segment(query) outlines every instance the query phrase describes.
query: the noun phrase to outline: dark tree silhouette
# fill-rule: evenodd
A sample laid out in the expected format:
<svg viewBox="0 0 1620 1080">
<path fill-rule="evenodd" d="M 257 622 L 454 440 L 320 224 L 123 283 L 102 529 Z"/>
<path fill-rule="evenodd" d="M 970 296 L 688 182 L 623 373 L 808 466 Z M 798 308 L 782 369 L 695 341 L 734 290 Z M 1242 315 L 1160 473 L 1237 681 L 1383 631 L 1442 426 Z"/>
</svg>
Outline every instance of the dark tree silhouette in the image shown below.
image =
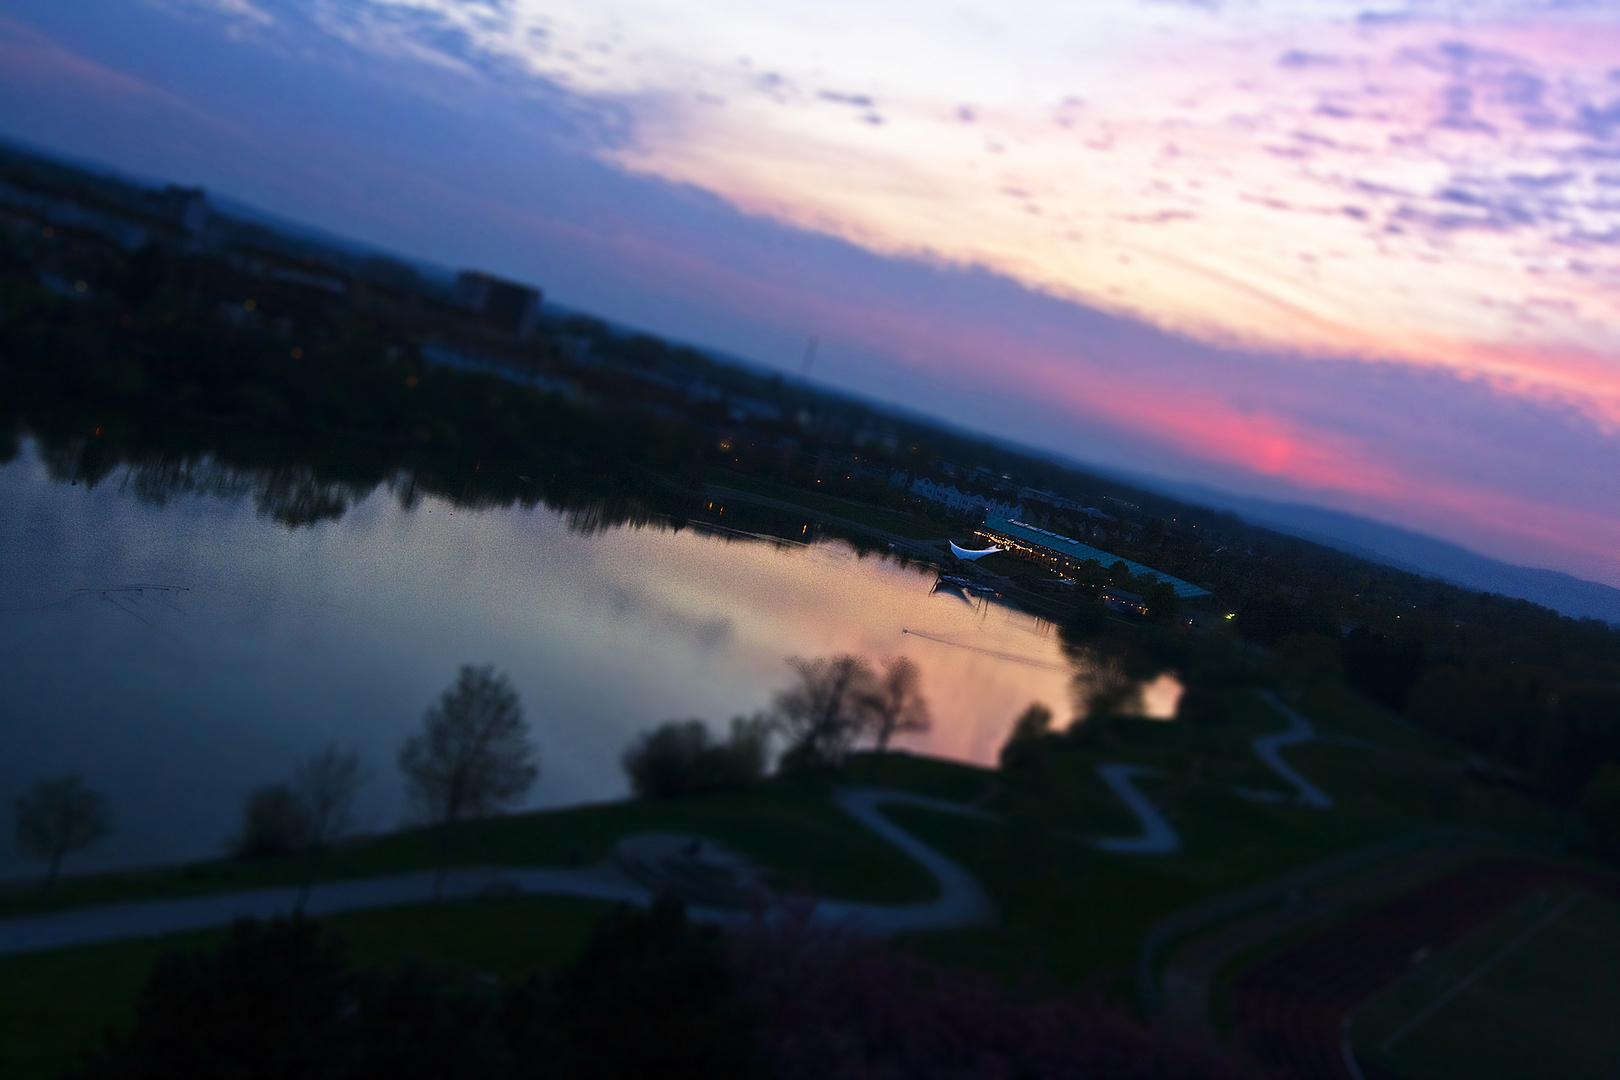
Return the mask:
<svg viewBox="0 0 1620 1080">
<path fill-rule="evenodd" d="M 440 864 L 436 895 L 442 888 L 448 854 L 449 829 L 459 821 L 490 815 L 520 798 L 540 774 L 519 699 L 506 677 L 491 666 L 463 665 L 456 681 L 423 716 L 423 730 L 406 741 L 399 753 L 399 765 L 405 776 L 410 800 L 426 820 L 440 826 Z"/>
<path fill-rule="evenodd" d="M 48 867 L 43 889 L 48 892 L 57 878 L 63 858 L 69 853 L 86 847 L 111 832 L 111 816 L 105 797 L 87 787 L 79 774 L 68 774 L 57 778 L 39 780 L 14 801 L 18 848 L 26 856 L 47 861 Z"/>
<path fill-rule="evenodd" d="M 367 778 L 358 750 L 341 750 L 336 743 L 330 743 L 299 764 L 295 770 L 292 788 L 307 818 L 308 844 L 325 848 L 345 836 L 355 825 L 354 804 L 358 791 Z"/>
<path fill-rule="evenodd" d="M 866 729 L 870 718 L 864 702 L 876 691 L 877 681 L 867 661 L 852 654 L 811 660 L 795 657 L 788 661 L 799 677 L 796 685 L 775 695 L 775 712 L 789 739 L 789 748 L 781 762 L 785 769 L 834 767 L 841 762 Z"/>
<path fill-rule="evenodd" d="M 690 923 L 678 902 L 663 898 L 649 912 L 621 908 L 601 922 L 577 960 L 554 974 L 536 973 L 503 986 L 487 978 L 410 959 L 390 968 L 354 964 L 340 937 L 301 917 L 235 923 L 215 948 L 171 953 L 159 961 L 136 1002 L 134 1021 L 126 1030 L 109 1030 L 69 1076 L 73 1080 L 169 1080 L 218 1077 L 233 1080 L 604 1080 L 742 1080 L 755 1076 L 754 1011 L 738 997 L 726 941 L 717 929 Z"/>
<path fill-rule="evenodd" d="M 256 859 L 283 856 L 299 851 L 309 843 L 310 831 L 309 815 L 294 791 L 288 784 L 276 782 L 255 787 L 244 801 L 241 831 L 229 843 L 232 854 L 241 859 Z"/>
<path fill-rule="evenodd" d="M 353 967 L 341 941 L 309 921 L 297 917 L 260 924 L 247 919 L 234 924 L 218 949 L 172 953 L 160 960 L 138 998 L 132 1030 L 107 1032 L 102 1045 L 87 1052 L 73 1080 L 167 1080 L 180 1077 L 229 1077 L 235 1080 L 443 1080 L 522 1080 L 555 1074 L 541 1069 L 543 1060 L 515 1061 L 499 1028 L 502 1001 L 496 989 L 451 972 L 408 963 L 390 970 Z"/>
<path fill-rule="evenodd" d="M 751 783 L 763 777 L 767 765 L 772 723 L 766 716 L 734 717 L 728 742 L 715 740 L 702 720 L 669 721 L 641 735 L 624 751 L 620 762 L 635 793 L 641 797 L 668 798 Z"/>
<path fill-rule="evenodd" d="M 929 731 L 932 723 L 927 702 L 920 692 L 920 672 L 914 661 L 901 655 L 888 662 L 882 675 L 876 679 L 874 689 L 863 697 L 862 702 L 869 715 L 869 723 L 878 752 L 884 752 L 895 735 Z"/>
<path fill-rule="evenodd" d="M 1007 740 L 999 751 L 999 762 L 1003 769 L 1023 767 L 1031 760 L 1035 748 L 1052 730 L 1053 714 L 1051 709 L 1043 703 L 1033 702 L 1015 721 Z"/>
<path fill-rule="evenodd" d="M 239 858 L 271 857 L 325 847 L 339 839 L 353 827 L 353 805 L 358 789 L 365 779 L 358 752 L 343 750 L 331 743 L 303 761 L 295 769 L 292 783 L 272 783 L 253 788 L 244 803 L 241 832 L 229 842 L 232 852 Z"/>
<path fill-rule="evenodd" d="M 726 941 L 715 928 L 691 924 L 680 902 L 665 894 L 646 912 L 622 906 L 599 924 L 576 962 L 558 973 L 552 982 L 553 1018 L 559 1042 L 558 1073 L 580 1080 L 616 1080 L 625 1076 L 667 1080 L 735 1080 L 762 1075 L 753 1067 L 754 1009 L 738 996 L 735 975 L 727 954 Z"/>
</svg>

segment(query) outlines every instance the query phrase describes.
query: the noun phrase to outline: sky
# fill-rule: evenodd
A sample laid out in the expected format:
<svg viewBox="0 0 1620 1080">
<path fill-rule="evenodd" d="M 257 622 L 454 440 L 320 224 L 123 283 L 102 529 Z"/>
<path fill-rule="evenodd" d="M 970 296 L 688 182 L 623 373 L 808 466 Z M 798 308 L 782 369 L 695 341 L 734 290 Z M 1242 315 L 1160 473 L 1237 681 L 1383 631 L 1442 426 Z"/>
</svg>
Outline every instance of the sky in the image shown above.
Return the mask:
<svg viewBox="0 0 1620 1080">
<path fill-rule="evenodd" d="M 796 370 L 809 336 L 818 336 L 817 380 L 1128 474 L 1331 508 L 1436 536 L 1496 558 L 1620 584 L 1620 5 L 1574 0 L 1112 0 L 1108 3 L 722 0 L 342 0 L 12 0 L 0 16 L 0 136 L 150 177 L 195 183 L 293 219 L 447 266 L 476 266 L 538 283 L 557 301 L 770 365 Z"/>
</svg>

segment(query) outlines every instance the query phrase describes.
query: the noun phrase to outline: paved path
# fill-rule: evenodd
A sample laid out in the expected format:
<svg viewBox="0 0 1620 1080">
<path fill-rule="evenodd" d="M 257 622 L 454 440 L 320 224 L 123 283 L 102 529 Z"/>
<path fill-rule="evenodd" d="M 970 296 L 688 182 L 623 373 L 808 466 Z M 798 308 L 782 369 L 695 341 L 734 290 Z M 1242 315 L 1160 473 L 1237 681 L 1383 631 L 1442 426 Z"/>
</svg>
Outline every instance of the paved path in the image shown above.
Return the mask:
<svg viewBox="0 0 1620 1080">
<path fill-rule="evenodd" d="M 5 955 L 218 928 L 242 917 L 266 918 L 295 911 L 300 890 L 296 887 L 279 888 L 97 906 L 0 921 L 0 955 Z M 445 899 L 467 899 L 496 892 L 514 891 L 574 896 L 609 901 L 646 902 L 647 890 L 599 870 L 533 869 L 494 867 L 461 867 L 447 872 L 442 894 Z M 427 871 L 382 877 L 316 884 L 310 891 L 303 910 L 310 915 L 321 916 L 385 907 L 431 902 L 437 873 Z"/>
<path fill-rule="evenodd" d="M 1145 855 L 1174 854 L 1180 850 L 1181 842 L 1178 835 L 1159 810 L 1133 784 L 1135 777 L 1159 775 L 1160 770 L 1146 766 L 1126 764 L 1098 764 L 1096 770 L 1101 779 L 1126 805 L 1141 823 L 1142 832 L 1134 836 L 1102 839 L 1095 842 L 1099 849 L 1115 853 Z"/>
<path fill-rule="evenodd" d="M 824 901 L 818 905 L 815 912 L 818 921 L 845 923 L 877 937 L 907 931 L 947 929 L 991 922 L 995 917 L 994 905 L 974 878 L 956 864 L 880 815 L 876 807 L 884 803 L 914 806 L 938 812 L 989 820 L 994 817 L 976 808 L 888 789 L 844 788 L 834 794 L 839 807 L 924 866 L 935 878 L 942 894 L 931 902 L 909 905 L 848 904 Z"/>
<path fill-rule="evenodd" d="M 281 888 L 99 906 L 0 921 L 0 956 L 219 928 L 241 917 L 267 918 L 296 910 L 299 889 Z M 956 864 L 882 817 L 876 808 L 881 804 L 902 804 L 978 818 L 990 817 L 978 809 L 886 789 L 856 788 L 836 791 L 834 799 L 843 810 L 927 868 L 940 885 L 940 897 L 924 904 L 894 905 L 818 901 L 813 913 L 816 922 L 846 926 L 873 936 L 978 924 L 994 918 L 994 908 L 977 882 Z M 653 892 L 606 866 L 586 869 L 489 867 L 460 867 L 447 872 L 442 893 L 444 899 L 467 899 L 495 894 L 561 895 L 613 902 L 651 903 Z M 303 910 L 315 917 L 433 901 L 436 872 L 426 871 L 383 877 L 318 884 L 310 890 Z M 735 910 L 694 906 L 689 910 L 695 920 L 725 923 L 743 918 Z"/>
<path fill-rule="evenodd" d="M 1178 834 L 1159 810 L 1134 784 L 1135 778 L 1159 774 L 1159 770 L 1139 765 L 1113 763 L 1097 765 L 1097 774 L 1137 818 L 1143 829 L 1135 836 L 1107 838 L 1095 842 L 1099 849 L 1115 853 L 1142 855 L 1174 854 L 1180 850 L 1181 842 Z M 1260 697 L 1289 720 L 1289 727 L 1281 732 L 1258 737 L 1250 744 L 1263 762 L 1294 789 L 1293 797 L 1270 791 L 1236 788 L 1238 794 L 1263 801 L 1278 802 L 1290 801 L 1316 809 L 1332 808 L 1333 799 L 1291 767 L 1281 757 L 1281 749 L 1318 739 L 1318 734 L 1310 721 L 1268 691 L 1259 691 Z"/>
<path fill-rule="evenodd" d="M 1327 809 L 1333 806 L 1332 798 L 1296 771 L 1281 758 L 1280 751 L 1285 747 L 1307 743 L 1317 738 L 1317 732 L 1308 719 L 1267 690 L 1259 690 L 1259 696 L 1290 721 L 1290 727 L 1283 732 L 1257 738 L 1252 745 L 1257 755 L 1275 772 L 1292 786 L 1297 793 L 1295 801 L 1301 805 L 1319 809 Z"/>
</svg>

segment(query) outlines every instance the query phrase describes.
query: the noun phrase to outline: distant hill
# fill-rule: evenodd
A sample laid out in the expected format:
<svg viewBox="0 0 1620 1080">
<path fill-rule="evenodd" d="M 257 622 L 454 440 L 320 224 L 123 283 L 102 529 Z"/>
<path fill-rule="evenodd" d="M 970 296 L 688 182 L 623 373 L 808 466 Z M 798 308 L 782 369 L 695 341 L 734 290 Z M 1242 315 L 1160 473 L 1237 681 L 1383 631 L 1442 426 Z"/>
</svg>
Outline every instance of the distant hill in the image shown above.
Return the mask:
<svg viewBox="0 0 1620 1080">
<path fill-rule="evenodd" d="M 1620 589 L 1551 570 L 1520 566 L 1493 559 L 1448 542 L 1339 511 L 1236 495 L 1199 485 L 1167 485 L 1139 479 L 1134 482 L 1160 488 L 1177 497 L 1237 513 L 1251 522 L 1403 570 L 1438 578 L 1466 588 L 1529 600 L 1573 617 L 1592 617 L 1620 625 Z"/>
</svg>

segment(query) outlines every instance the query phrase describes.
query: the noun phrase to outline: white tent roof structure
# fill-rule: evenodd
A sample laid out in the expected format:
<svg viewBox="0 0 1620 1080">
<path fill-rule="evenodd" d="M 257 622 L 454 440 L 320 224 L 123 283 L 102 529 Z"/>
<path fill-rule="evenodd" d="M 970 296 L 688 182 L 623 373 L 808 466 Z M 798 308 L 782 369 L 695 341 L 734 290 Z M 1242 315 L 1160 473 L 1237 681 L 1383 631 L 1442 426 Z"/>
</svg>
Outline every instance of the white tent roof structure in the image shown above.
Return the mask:
<svg viewBox="0 0 1620 1080">
<path fill-rule="evenodd" d="M 993 546 L 980 550 L 969 550 L 960 547 L 953 542 L 949 542 L 951 553 L 957 558 L 962 560 L 973 561 L 990 554 L 1001 552 L 1002 548 Z"/>
</svg>

